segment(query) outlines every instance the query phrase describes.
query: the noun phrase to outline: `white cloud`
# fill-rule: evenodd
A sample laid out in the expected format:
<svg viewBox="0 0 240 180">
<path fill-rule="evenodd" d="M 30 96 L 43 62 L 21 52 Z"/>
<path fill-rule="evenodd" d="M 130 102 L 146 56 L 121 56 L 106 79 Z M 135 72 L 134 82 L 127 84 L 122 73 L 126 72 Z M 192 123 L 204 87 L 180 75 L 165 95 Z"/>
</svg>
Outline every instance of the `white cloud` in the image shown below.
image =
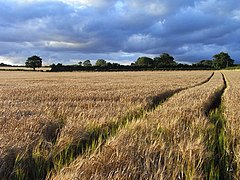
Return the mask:
<svg viewBox="0 0 240 180">
<path fill-rule="evenodd" d="M 0 63 L 3 63 L 13 65 L 22 65 L 23 63 L 22 62 L 24 61 L 24 57 L 9 56 L 0 56 Z"/>
<path fill-rule="evenodd" d="M 144 51 L 155 46 L 156 40 L 155 38 L 151 37 L 152 36 L 148 34 L 144 35 L 146 34 L 142 34 L 138 33 L 140 34 L 134 34 L 130 36 L 125 44 L 125 50 L 129 50 L 135 52 L 140 51 L 138 50 L 143 51 Z"/>
<path fill-rule="evenodd" d="M 49 48 L 58 48 L 56 49 L 60 48 L 59 49 L 65 48 L 63 49 L 79 49 L 84 48 L 82 49 L 86 48 L 91 45 L 92 42 L 91 41 L 87 42 L 82 42 L 84 43 L 79 42 L 75 43 L 77 42 L 72 42 L 56 41 L 45 41 L 43 42 L 44 46 L 44 47 Z"/>
<path fill-rule="evenodd" d="M 240 21 L 240 10 L 234 10 L 233 13 L 233 19 Z"/>
<path fill-rule="evenodd" d="M 10 58 L 8 57 L 0 56 L 0 62 L 3 63 L 8 64 L 12 64 L 12 62 Z"/>
</svg>

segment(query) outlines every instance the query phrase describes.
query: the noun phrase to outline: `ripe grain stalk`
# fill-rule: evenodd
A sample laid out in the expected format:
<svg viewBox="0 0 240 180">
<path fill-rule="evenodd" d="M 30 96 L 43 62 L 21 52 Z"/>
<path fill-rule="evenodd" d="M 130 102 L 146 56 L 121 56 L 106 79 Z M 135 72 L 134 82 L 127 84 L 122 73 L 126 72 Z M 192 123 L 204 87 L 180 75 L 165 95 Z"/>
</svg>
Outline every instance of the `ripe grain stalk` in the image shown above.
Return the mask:
<svg viewBox="0 0 240 180">
<path fill-rule="evenodd" d="M 69 166 L 63 168 L 61 172 L 55 176 L 55 179 L 72 179 L 76 178 L 83 179 L 127 179 L 173 179 L 177 178 L 181 179 L 191 179 L 205 177 L 203 170 L 203 163 L 207 158 L 207 154 L 205 145 L 205 138 L 209 123 L 206 117 L 202 111 L 205 107 L 205 101 L 208 101 L 210 96 L 221 86 L 221 76 L 218 72 L 211 81 L 205 84 L 202 84 L 178 93 L 153 111 L 149 113 L 138 121 L 134 121 L 128 124 L 125 128 L 121 128 L 115 137 L 109 139 L 103 146 L 101 151 L 94 151 L 91 155 L 80 157 Z"/>
<path fill-rule="evenodd" d="M 97 149 L 111 136 L 115 136 L 116 132 L 131 120 L 140 118 L 144 115 L 146 111 L 152 111 L 155 107 L 162 99 L 161 95 L 165 92 L 170 92 L 179 89 L 195 85 L 205 81 L 201 81 L 209 76 L 209 72 L 205 72 L 197 73 L 187 72 L 121 73 L 44 73 L 38 74 L 18 72 L 14 73 L 0 72 L 6 75 L 0 76 L 0 82 L 1 98 L 0 119 L 2 131 L 0 135 L 4 149 L 0 153 L 1 159 L 0 163 L 5 162 L 3 155 L 8 148 L 13 149 L 17 147 L 11 158 L 16 160 L 8 164 L 5 170 L 24 178 L 44 177 L 46 173 L 54 169 L 61 169 L 62 166 L 71 163 L 78 155 L 92 152 L 92 150 Z M 56 119 L 63 119 L 63 125 L 57 133 L 52 135 L 44 132 L 45 123 L 56 121 Z M 14 164 L 13 171 L 11 165 Z M 1 165 L 0 174 L 3 167 Z"/>
</svg>

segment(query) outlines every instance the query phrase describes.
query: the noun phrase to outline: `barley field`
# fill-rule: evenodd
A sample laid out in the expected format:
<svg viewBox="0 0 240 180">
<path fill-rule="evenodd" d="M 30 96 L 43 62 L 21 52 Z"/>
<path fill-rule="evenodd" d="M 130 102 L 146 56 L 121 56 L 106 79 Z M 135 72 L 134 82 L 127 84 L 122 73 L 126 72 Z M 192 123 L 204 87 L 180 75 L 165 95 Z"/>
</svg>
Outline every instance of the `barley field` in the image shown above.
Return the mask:
<svg viewBox="0 0 240 180">
<path fill-rule="evenodd" d="M 226 75 L 226 78 L 228 86 L 225 92 L 223 97 L 224 99 L 224 104 L 223 111 L 226 123 L 226 132 L 228 139 L 228 150 L 231 155 L 229 158 L 232 166 L 230 168 L 235 171 L 235 179 L 238 179 L 240 176 L 240 121 L 239 123 L 240 115 L 240 110 L 239 112 L 240 106 L 239 102 L 240 96 L 240 72 L 238 71 L 227 71 L 223 73 Z"/>
<path fill-rule="evenodd" d="M 22 67 L 15 67 L 7 66 L 3 66 L 1 67 L 0 65 L 0 71 L 32 71 L 33 69 L 32 68 L 24 67 L 20 66 Z M 49 67 L 39 67 L 41 68 L 36 68 L 37 71 L 47 71 L 52 69 Z"/>
<path fill-rule="evenodd" d="M 240 154 L 238 113 L 239 83 L 240 72 L 235 71 L 185 71 L 139 72 L 79 72 L 61 73 L 39 72 L 9 72 L 1 71 L 0 77 L 0 176 L 4 179 L 230 179 L 237 178 L 240 172 Z"/>
</svg>

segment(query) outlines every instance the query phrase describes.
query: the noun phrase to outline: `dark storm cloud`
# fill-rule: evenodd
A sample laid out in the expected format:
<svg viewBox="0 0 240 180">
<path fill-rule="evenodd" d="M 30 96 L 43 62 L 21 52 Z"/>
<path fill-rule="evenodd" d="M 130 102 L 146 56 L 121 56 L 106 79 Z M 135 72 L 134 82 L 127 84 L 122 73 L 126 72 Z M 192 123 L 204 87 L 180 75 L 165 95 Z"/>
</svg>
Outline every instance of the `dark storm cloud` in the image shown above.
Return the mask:
<svg viewBox="0 0 240 180">
<path fill-rule="evenodd" d="M 213 55 L 222 51 L 227 51 L 236 61 L 240 55 L 238 48 L 240 44 L 240 7 L 240 3 L 233 0 L 225 1 L 227 0 L 153 0 L 149 1 L 141 0 L 124 0 L 120 1 L 108 0 L 54 0 L 50 1 L 42 0 L 29 1 L 23 0 L 7 0 L 0 2 L 0 61 L 4 60 L 22 64 L 27 57 L 34 54 L 40 55 L 49 63 L 60 61 L 63 63 L 69 63 L 74 62 L 80 59 L 91 59 L 104 58 L 109 60 L 130 61 L 134 61 L 138 56 L 142 55 L 155 56 L 163 52 L 167 52 L 174 56 L 177 60 L 182 61 L 194 62 L 200 59 L 210 59 Z"/>
</svg>

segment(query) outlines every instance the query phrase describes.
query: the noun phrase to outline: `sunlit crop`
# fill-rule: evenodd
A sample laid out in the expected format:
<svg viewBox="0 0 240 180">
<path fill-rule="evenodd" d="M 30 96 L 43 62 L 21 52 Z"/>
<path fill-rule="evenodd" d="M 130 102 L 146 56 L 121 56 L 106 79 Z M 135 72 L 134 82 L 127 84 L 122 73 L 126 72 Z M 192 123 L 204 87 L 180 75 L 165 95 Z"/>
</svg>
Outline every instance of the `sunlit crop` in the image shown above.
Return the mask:
<svg viewBox="0 0 240 180">
<path fill-rule="evenodd" d="M 218 130 L 217 123 L 222 116 L 222 112 L 219 108 L 222 103 L 226 106 L 229 102 L 225 101 L 228 91 L 232 86 L 227 87 L 223 102 L 218 102 L 225 88 L 224 83 L 224 73 L 207 71 L 171 71 L 167 72 L 89 72 L 57 73 L 35 72 L 0 72 L 0 131 L 0 176 L 7 178 L 25 179 L 29 178 L 42 179 L 46 178 L 65 179 L 79 178 L 84 179 L 170 179 L 216 178 L 221 176 L 221 168 L 226 168 L 215 160 L 217 155 L 216 148 L 224 148 L 218 153 L 223 154 L 229 150 L 228 146 L 221 146 L 221 142 L 230 142 L 228 134 L 222 133 L 222 129 Z M 230 83 L 231 73 L 226 78 Z M 217 140 L 215 136 L 220 136 L 223 140 Z M 225 120 L 220 122 L 225 126 Z"/>
</svg>

